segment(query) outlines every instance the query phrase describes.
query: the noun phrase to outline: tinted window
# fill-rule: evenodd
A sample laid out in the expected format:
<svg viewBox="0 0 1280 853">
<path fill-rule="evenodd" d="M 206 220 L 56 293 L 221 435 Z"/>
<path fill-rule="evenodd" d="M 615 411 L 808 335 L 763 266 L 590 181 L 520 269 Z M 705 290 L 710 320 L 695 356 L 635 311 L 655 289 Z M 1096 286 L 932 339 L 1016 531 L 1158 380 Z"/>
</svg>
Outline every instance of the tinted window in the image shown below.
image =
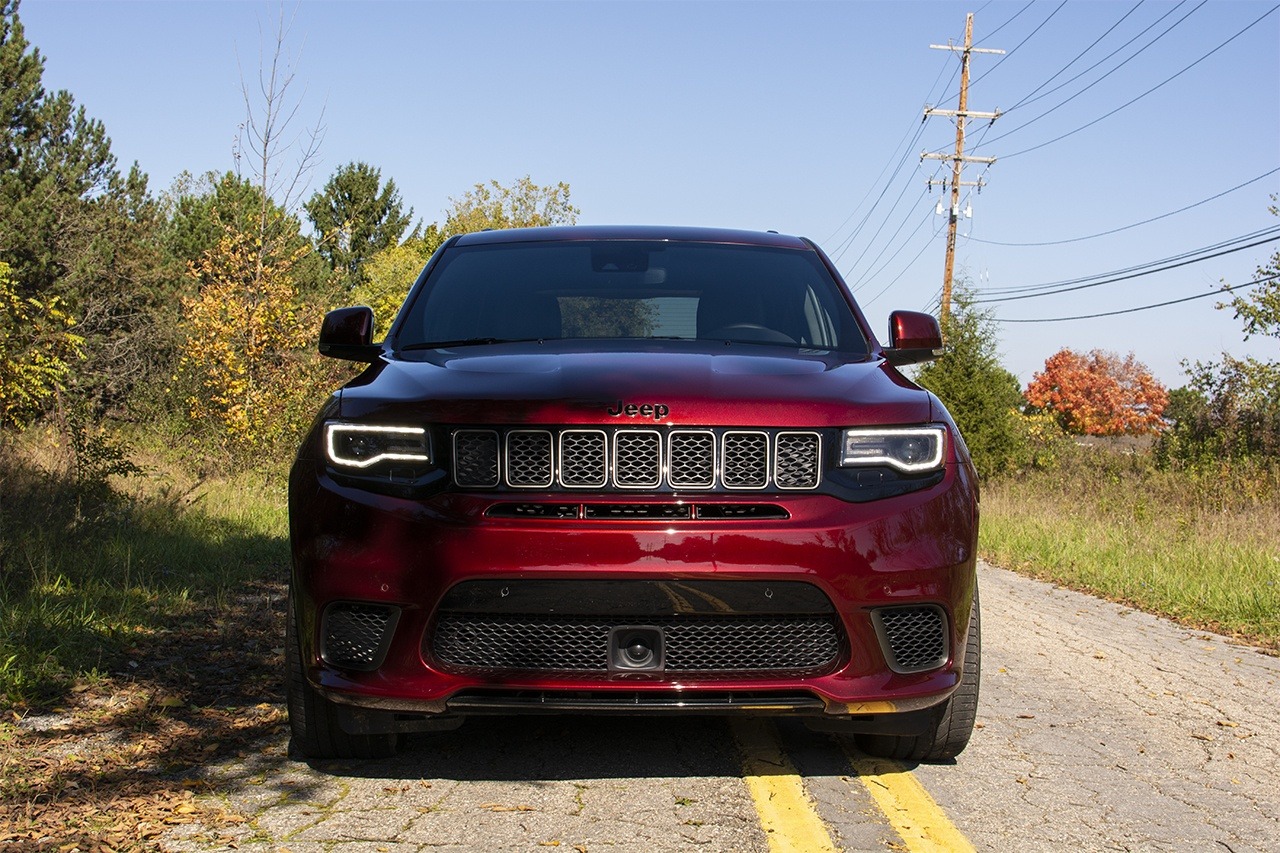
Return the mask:
<svg viewBox="0 0 1280 853">
<path fill-rule="evenodd" d="M 398 329 L 397 346 L 479 339 L 513 340 L 582 338 L 722 340 L 865 353 L 867 345 L 837 287 L 815 253 L 804 250 L 689 242 L 584 241 L 486 245 L 448 249 Z"/>
</svg>

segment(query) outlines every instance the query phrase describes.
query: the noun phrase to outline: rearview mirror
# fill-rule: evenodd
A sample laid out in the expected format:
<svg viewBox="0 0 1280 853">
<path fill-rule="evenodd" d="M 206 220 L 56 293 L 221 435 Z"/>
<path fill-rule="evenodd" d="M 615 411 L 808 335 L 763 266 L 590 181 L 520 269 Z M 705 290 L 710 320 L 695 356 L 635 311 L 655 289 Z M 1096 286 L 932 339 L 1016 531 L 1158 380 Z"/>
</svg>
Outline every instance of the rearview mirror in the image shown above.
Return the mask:
<svg viewBox="0 0 1280 853">
<path fill-rule="evenodd" d="M 365 362 L 375 362 L 382 353 L 382 347 L 371 343 L 374 326 L 374 316 L 371 308 L 360 306 L 338 309 L 327 313 L 323 320 L 319 338 L 319 352 L 325 356 L 347 360 Z"/>
<path fill-rule="evenodd" d="M 942 334 L 938 320 L 930 314 L 912 311 L 893 311 L 889 319 L 890 347 L 883 350 L 883 355 L 890 364 L 900 366 L 931 361 L 941 356 L 943 352 Z"/>
</svg>

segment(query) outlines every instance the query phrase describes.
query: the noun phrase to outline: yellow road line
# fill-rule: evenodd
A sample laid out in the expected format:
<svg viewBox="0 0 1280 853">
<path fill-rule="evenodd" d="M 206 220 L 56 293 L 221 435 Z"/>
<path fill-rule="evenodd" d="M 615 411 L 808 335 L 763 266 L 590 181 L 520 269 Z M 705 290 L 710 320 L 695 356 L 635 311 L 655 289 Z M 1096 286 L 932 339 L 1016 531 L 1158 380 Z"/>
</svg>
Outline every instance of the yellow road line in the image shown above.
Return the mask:
<svg viewBox="0 0 1280 853">
<path fill-rule="evenodd" d="M 965 836 L 959 831 L 920 783 L 902 764 L 896 761 L 850 754 L 849 759 L 858 777 L 911 853 L 933 853 L 937 851 L 963 853 L 976 850 Z"/>
<path fill-rule="evenodd" d="M 833 853 L 836 849 L 825 824 L 818 815 L 797 771 L 782 749 L 771 724 L 762 719 L 734 719 L 731 727 L 742 754 L 744 777 L 766 835 L 771 853 Z"/>
</svg>

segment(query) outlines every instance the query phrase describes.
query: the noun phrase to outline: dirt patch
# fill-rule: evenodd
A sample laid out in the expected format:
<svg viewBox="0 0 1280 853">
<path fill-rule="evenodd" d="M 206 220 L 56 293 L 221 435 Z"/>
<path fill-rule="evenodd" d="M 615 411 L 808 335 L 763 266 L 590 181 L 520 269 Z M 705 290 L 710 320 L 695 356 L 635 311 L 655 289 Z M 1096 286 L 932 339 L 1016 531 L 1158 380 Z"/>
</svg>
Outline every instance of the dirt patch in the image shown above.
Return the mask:
<svg viewBox="0 0 1280 853">
<path fill-rule="evenodd" d="M 132 649 L 121 671 L 99 681 L 77 685 L 63 707 L 7 710 L 0 724 L 0 851 L 57 851 L 61 853 L 115 853 L 159 849 L 158 838 L 172 826 L 197 821 L 210 828 L 236 822 L 237 816 L 218 809 L 217 798 L 196 800 L 195 793 L 217 791 L 217 782 L 204 777 L 203 766 L 218 759 L 250 754 L 287 725 L 281 682 L 286 587 L 279 583 L 255 583 L 221 606 L 208 605 Z"/>
</svg>

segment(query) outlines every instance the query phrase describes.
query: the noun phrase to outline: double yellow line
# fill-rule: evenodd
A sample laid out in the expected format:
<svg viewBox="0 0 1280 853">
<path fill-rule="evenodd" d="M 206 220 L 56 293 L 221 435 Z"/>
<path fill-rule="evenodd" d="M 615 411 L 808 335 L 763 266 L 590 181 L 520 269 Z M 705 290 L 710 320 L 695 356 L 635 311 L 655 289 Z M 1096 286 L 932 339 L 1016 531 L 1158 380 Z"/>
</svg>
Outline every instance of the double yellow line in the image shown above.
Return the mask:
<svg viewBox="0 0 1280 853">
<path fill-rule="evenodd" d="M 745 780 L 767 837 L 771 853 L 834 853 L 837 848 L 794 766 L 783 750 L 771 723 L 760 719 L 733 720 L 732 729 L 742 754 Z M 849 759 L 854 773 L 870 794 L 894 831 L 899 835 L 906 850 L 916 853 L 940 851 L 974 851 L 973 847 L 909 771 L 897 761 L 850 755 Z"/>
</svg>

